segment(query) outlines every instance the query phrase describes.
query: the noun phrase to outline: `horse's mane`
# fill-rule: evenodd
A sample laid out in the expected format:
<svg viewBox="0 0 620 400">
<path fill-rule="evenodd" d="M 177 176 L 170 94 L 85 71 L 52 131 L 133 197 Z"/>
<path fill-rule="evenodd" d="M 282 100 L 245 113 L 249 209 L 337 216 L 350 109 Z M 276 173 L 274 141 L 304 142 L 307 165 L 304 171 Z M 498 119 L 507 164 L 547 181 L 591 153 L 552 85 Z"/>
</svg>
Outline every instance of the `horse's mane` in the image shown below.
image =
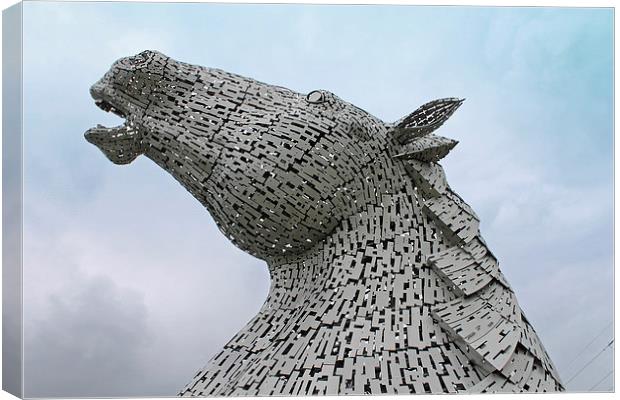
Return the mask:
<svg viewBox="0 0 620 400">
<path fill-rule="evenodd" d="M 437 163 L 459 142 L 431 134 L 450 117 L 462 103 L 462 99 L 448 98 L 433 101 L 424 105 L 392 126 L 390 132 L 400 147 L 395 157 L 402 160 L 418 192 L 420 204 L 425 215 L 439 227 L 439 233 L 450 246 L 445 250 L 428 256 L 426 262 L 445 282 L 454 295 L 453 299 L 431 306 L 431 314 L 473 362 L 490 374 L 471 391 L 517 391 L 549 388 L 560 391 L 563 387 L 559 375 L 538 337 L 520 309 L 513 291 L 500 271 L 498 261 L 488 248 L 480 233 L 478 216 L 468 204 L 449 187 L 442 167 Z"/>
</svg>

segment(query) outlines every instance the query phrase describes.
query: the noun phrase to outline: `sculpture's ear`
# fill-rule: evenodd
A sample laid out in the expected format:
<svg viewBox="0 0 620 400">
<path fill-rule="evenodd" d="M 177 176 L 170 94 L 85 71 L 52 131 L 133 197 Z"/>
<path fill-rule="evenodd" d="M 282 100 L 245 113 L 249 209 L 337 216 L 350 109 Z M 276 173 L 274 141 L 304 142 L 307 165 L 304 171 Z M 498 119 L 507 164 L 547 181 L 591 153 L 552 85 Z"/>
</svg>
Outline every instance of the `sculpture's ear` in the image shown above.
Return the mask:
<svg viewBox="0 0 620 400">
<path fill-rule="evenodd" d="M 410 114 L 398 121 L 394 123 L 390 133 L 400 144 L 405 144 L 417 138 L 430 134 L 442 125 L 460 106 L 465 99 L 451 98 L 445 98 L 436 100 L 426 103 Z"/>
<path fill-rule="evenodd" d="M 412 159 L 425 162 L 434 162 L 438 161 L 447 155 L 458 143 L 458 141 L 433 134 L 430 134 L 403 145 L 398 154 L 392 157 L 396 159 L 403 159 L 407 160 Z"/>
<path fill-rule="evenodd" d="M 430 134 L 446 122 L 450 117 L 461 105 L 465 99 L 448 98 L 436 100 L 427 103 L 394 124 L 389 133 L 395 138 L 399 145 L 398 153 L 393 158 L 408 160 L 416 160 L 426 162 L 433 162 L 438 161 L 443 158 L 456 146 L 458 141 Z"/>
</svg>

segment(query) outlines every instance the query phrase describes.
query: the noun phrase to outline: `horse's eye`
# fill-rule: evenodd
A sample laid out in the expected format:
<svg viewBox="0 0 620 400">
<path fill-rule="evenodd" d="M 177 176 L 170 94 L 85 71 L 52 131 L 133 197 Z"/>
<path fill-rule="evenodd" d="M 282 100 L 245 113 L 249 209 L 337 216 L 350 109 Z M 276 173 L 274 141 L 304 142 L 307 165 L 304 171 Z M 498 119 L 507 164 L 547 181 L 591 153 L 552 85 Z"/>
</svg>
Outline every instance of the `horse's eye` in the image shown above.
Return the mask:
<svg viewBox="0 0 620 400">
<path fill-rule="evenodd" d="M 317 104 L 325 101 L 325 96 L 323 92 L 319 90 L 315 90 L 307 94 L 306 99 L 309 103 Z"/>
</svg>

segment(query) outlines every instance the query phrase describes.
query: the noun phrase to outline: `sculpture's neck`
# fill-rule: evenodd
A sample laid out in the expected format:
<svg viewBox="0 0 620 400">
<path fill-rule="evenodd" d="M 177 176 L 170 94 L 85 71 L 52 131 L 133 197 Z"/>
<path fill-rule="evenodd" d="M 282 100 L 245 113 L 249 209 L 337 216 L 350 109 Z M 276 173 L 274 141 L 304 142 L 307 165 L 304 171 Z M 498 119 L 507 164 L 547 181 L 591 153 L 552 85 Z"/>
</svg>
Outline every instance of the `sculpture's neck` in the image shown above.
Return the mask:
<svg viewBox="0 0 620 400">
<path fill-rule="evenodd" d="M 333 323 L 345 316 L 353 317 L 360 314 L 366 315 L 374 308 L 388 307 L 393 309 L 402 306 L 411 307 L 413 299 L 398 299 L 391 295 L 396 286 L 409 283 L 408 295 L 415 296 L 415 279 L 419 279 L 424 257 L 431 255 L 442 245 L 416 204 L 416 199 L 412 190 L 405 193 L 384 195 L 380 206 L 369 206 L 363 211 L 348 218 L 327 238 L 302 256 L 270 260 L 269 267 L 272 279 L 271 290 L 263 311 L 288 310 L 308 308 L 307 312 L 313 312 L 312 308 L 324 303 L 321 310 L 314 310 L 322 323 Z M 420 301 L 425 293 L 419 292 Z"/>
<path fill-rule="evenodd" d="M 264 321 L 269 321 L 269 328 L 264 342 L 277 341 L 291 335 L 314 335 L 323 327 L 328 327 L 331 335 L 335 332 L 345 333 L 355 323 L 369 324 L 373 319 L 381 325 L 390 318 L 401 320 L 403 311 L 434 303 L 441 286 L 435 282 L 428 267 L 424 266 L 425 257 L 445 248 L 416 204 L 415 194 L 412 189 L 405 193 L 384 195 L 379 206 L 371 206 L 347 219 L 325 240 L 303 255 L 273 260 L 269 262 L 272 281 L 268 298 L 256 319 L 247 326 L 252 331 Z M 398 330 L 398 324 L 386 324 L 386 332 L 390 327 Z M 347 351 L 360 351 L 353 344 Z"/>
<path fill-rule="evenodd" d="M 382 196 L 381 202 L 347 218 L 330 236 L 303 255 L 269 261 L 272 283 L 268 298 L 257 316 L 227 344 L 223 351 L 212 360 L 205 379 L 215 379 L 204 389 L 203 394 L 272 393 L 263 380 L 270 376 L 290 376 L 297 370 L 332 376 L 325 368 L 343 368 L 340 360 L 383 355 L 385 362 L 398 362 L 389 357 L 398 357 L 398 350 L 414 346 L 421 349 L 432 347 L 441 333 L 431 316 L 427 305 L 435 303 L 439 296 L 446 296 L 436 277 L 424 263 L 424 257 L 446 248 L 416 204 L 416 197 L 412 187 L 404 192 Z M 364 384 L 352 382 L 358 378 L 345 374 L 340 382 L 325 393 L 364 393 Z M 296 393 L 296 389 L 281 387 L 273 393 Z M 296 380 L 288 380 L 286 385 L 293 385 Z M 247 360 L 242 364 L 234 361 Z"/>
<path fill-rule="evenodd" d="M 381 227 L 390 217 L 381 209 L 369 206 L 366 210 L 343 221 L 330 236 L 313 248 L 300 256 L 283 258 L 270 261 L 271 287 L 265 306 L 273 311 L 277 309 L 298 309 L 322 302 L 331 303 L 335 301 L 362 299 L 360 305 L 370 304 L 372 299 L 366 302 L 364 298 L 369 291 L 378 290 L 394 278 L 389 272 L 390 262 L 394 261 L 393 247 L 395 238 L 402 242 L 406 242 L 411 251 L 406 257 L 414 254 L 413 246 L 415 242 L 410 236 L 389 233 Z M 317 314 L 323 322 L 333 323 L 337 318 L 363 310 L 358 307 L 352 308 L 343 314 L 342 304 L 329 304 Z M 414 211 L 401 208 L 400 212 Z M 375 283 L 374 288 L 370 281 Z"/>
</svg>

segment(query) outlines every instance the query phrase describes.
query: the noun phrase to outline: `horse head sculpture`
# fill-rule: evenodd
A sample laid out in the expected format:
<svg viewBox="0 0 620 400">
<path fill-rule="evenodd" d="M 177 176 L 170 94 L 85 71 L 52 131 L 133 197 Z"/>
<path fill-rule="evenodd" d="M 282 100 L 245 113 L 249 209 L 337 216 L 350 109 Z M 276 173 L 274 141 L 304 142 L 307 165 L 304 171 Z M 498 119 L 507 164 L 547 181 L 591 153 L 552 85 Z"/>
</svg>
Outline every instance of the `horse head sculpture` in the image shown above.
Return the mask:
<svg viewBox="0 0 620 400">
<path fill-rule="evenodd" d="M 429 102 L 395 123 L 386 123 L 324 89 L 303 94 L 219 70 L 181 63 L 155 51 L 148 51 L 119 60 L 90 91 L 97 105 L 126 119 L 125 123 L 112 129 L 97 125 L 84 135 L 114 163 L 125 164 L 144 154 L 173 176 L 210 212 L 222 232 L 239 248 L 267 262 L 272 280 L 269 296 L 258 314 L 183 389 L 180 395 L 278 395 L 549 391 L 563 390 L 560 377 L 501 272 L 497 261 L 480 235 L 479 220 L 474 211 L 450 188 L 439 162 L 458 142 L 434 134 L 464 102 L 454 97 Z"/>
</svg>

